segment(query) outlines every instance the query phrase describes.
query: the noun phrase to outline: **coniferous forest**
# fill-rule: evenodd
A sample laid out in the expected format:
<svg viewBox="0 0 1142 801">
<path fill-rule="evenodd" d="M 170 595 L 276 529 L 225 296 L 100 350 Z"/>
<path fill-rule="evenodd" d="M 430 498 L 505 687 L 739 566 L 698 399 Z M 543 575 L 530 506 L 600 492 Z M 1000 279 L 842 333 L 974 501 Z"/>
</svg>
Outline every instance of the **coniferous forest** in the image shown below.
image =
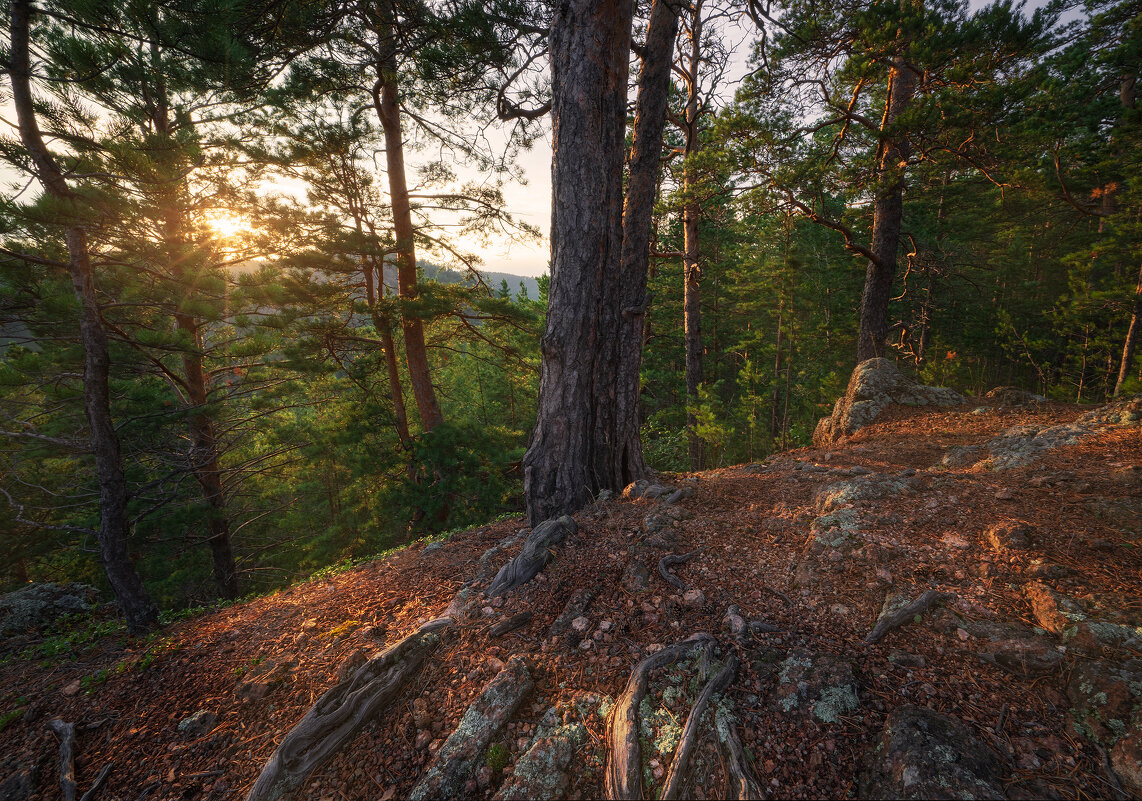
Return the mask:
<svg viewBox="0 0 1142 801">
<path fill-rule="evenodd" d="M 1005 384 L 1068 403 L 1101 403 L 1142 390 L 1137 340 L 1142 303 L 1142 115 L 1136 95 L 1142 56 L 1142 6 L 1130 0 L 1043 3 L 655 0 L 648 2 L 178 0 L 126 3 L 97 0 L 12 0 L 3 39 L 0 262 L 0 580 L 9 589 L 31 582 L 85 582 L 115 595 L 130 630 L 147 631 L 164 613 L 279 588 L 336 563 L 369 557 L 411 541 L 526 512 L 534 525 L 657 471 L 688 472 L 748 462 L 807 444 L 859 361 L 884 356 L 917 381 L 975 395 Z M 552 147 L 552 229 L 543 232 L 506 203 L 504 188 L 521 179 L 520 155 Z M 528 290 L 515 279 L 491 280 L 493 241 L 533 241 L 550 237 L 550 271 Z"/>
</svg>

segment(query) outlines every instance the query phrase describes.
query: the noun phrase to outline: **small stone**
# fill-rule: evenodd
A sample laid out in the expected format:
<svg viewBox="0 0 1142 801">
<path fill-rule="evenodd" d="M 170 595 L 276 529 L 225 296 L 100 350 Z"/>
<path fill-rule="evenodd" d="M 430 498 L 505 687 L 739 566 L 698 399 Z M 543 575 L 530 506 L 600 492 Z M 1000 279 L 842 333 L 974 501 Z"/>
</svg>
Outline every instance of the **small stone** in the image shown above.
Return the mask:
<svg viewBox="0 0 1142 801">
<path fill-rule="evenodd" d="M 971 543 L 962 537 L 954 533 L 948 533 L 941 538 L 942 542 L 948 547 L 963 550 L 971 548 Z"/>
<path fill-rule="evenodd" d="M 706 598 L 703 592 L 698 589 L 689 589 L 683 595 L 682 602 L 684 606 L 690 609 L 698 609 L 705 605 Z"/>
<path fill-rule="evenodd" d="M 892 585 L 894 580 L 890 571 L 882 567 L 878 567 L 876 570 L 876 577 L 878 581 L 888 585 Z"/>
<path fill-rule="evenodd" d="M 926 666 L 926 660 L 922 655 L 912 654 L 895 648 L 889 655 L 888 660 L 898 666 L 909 668 L 921 668 Z"/>
<path fill-rule="evenodd" d="M 424 697 L 420 697 L 413 700 L 412 706 L 414 725 L 419 729 L 427 729 L 432 721 L 432 716 L 429 711 L 427 701 Z"/>
<path fill-rule="evenodd" d="M 65 696 L 70 697 L 74 696 L 81 690 L 81 681 L 77 678 L 61 689 L 61 693 Z"/>
<path fill-rule="evenodd" d="M 486 617 L 495 616 L 496 612 L 495 608 L 491 606 L 486 606 L 482 608 L 482 615 Z"/>
<path fill-rule="evenodd" d="M 304 632 L 310 633 L 314 631 L 318 628 L 318 624 L 316 619 L 308 619 L 303 622 L 300 629 Z"/>
<path fill-rule="evenodd" d="M 612 621 L 606 620 L 602 620 L 599 625 L 599 630 L 603 632 L 610 632 L 614 625 Z"/>
<path fill-rule="evenodd" d="M 590 620 L 586 617 L 581 616 L 574 619 L 571 624 L 572 629 L 577 633 L 584 634 L 590 627 Z"/>
<path fill-rule="evenodd" d="M 490 606 L 497 609 L 502 608 L 505 603 L 505 599 L 501 596 L 497 596 L 490 602 Z"/>
<path fill-rule="evenodd" d="M 578 648 L 583 651 L 589 651 L 593 649 L 594 645 L 594 640 L 590 639 L 585 639 L 580 642 Z"/>
<path fill-rule="evenodd" d="M 1004 500 L 1006 501 L 1015 499 L 1015 493 L 1009 488 L 1004 487 L 997 491 L 994 496 L 998 500 Z"/>
<path fill-rule="evenodd" d="M 183 739 L 196 739 L 201 737 L 213 730 L 217 724 L 218 720 L 217 714 L 204 710 L 199 710 L 192 715 L 182 720 L 178 725 L 178 730 Z"/>
<path fill-rule="evenodd" d="M 422 750 L 432 742 L 432 733 L 426 729 L 422 729 L 417 734 L 414 747 L 418 750 Z"/>
<path fill-rule="evenodd" d="M 968 640 L 971 636 L 965 629 L 961 628 L 957 628 L 956 631 L 957 637 L 962 641 Z"/>
</svg>

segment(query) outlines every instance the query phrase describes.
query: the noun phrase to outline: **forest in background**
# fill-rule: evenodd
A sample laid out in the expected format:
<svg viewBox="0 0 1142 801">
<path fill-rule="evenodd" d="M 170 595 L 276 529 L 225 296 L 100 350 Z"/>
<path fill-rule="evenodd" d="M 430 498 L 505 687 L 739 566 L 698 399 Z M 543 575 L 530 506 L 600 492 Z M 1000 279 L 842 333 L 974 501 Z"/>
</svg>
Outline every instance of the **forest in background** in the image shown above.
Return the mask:
<svg viewBox="0 0 1142 801">
<path fill-rule="evenodd" d="M 518 179 L 515 158 L 544 131 L 550 85 L 546 62 L 553 3 L 181 1 L 163 4 L 15 0 L 8 32 L 4 97 L 14 107 L 0 152 L 12 177 L 0 214 L 0 544 L 7 585 L 71 579 L 107 587 L 107 531 L 116 531 L 146 589 L 138 617 L 280 586 L 341 560 L 365 557 L 405 542 L 524 511 L 522 463 L 536 416 L 549 281 L 541 278 L 535 297 L 505 283 L 432 281 L 440 266 L 476 274 L 483 236 L 536 236 L 505 209 L 500 182 Z M 632 84 L 654 47 L 646 31 L 662 6 L 673 16 L 662 152 L 657 166 L 645 303 L 629 311 L 641 327 L 640 423 L 645 461 L 656 470 L 695 470 L 752 460 L 806 443 L 860 358 L 885 354 L 920 380 L 978 394 L 1001 383 L 1088 404 L 1142 388 L 1133 346 L 1142 299 L 1141 130 L 1135 85 L 1142 54 L 1142 6 L 1135 2 L 1056 3 L 1032 10 L 1006 3 L 691 3 L 638 3 L 629 75 Z M 873 263 L 890 262 L 882 333 L 862 341 Z M 488 176 L 477 184 L 457 179 L 459 161 Z M 733 59 L 749 61 L 745 80 L 728 85 Z M 896 219 L 897 238 L 884 256 L 885 220 Z M 629 102 L 628 143 L 638 122 Z"/>
</svg>

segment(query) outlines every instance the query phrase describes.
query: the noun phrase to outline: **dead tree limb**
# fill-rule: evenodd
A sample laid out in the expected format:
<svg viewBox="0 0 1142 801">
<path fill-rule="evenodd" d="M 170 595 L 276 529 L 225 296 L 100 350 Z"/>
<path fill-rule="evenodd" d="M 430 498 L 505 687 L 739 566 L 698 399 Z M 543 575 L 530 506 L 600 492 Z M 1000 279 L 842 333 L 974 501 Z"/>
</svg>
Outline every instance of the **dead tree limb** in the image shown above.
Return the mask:
<svg viewBox="0 0 1142 801">
<path fill-rule="evenodd" d="M 531 611 L 524 611 L 491 627 L 488 634 L 492 637 L 499 637 L 507 634 L 526 625 L 535 617 Z"/>
<path fill-rule="evenodd" d="M 373 720 L 395 697 L 441 640 L 438 630 L 454 625 L 450 618 L 441 618 L 427 623 L 360 667 L 344 682 L 338 684 L 321 696 L 301 721 L 285 736 L 264 767 L 247 797 L 247 801 L 273 801 L 298 787 L 311 772 L 331 757 L 367 723 Z"/>
<path fill-rule="evenodd" d="M 688 716 L 666 778 L 661 798 L 665 801 L 672 801 L 682 797 L 690 758 L 697 740 L 697 734 L 701 719 L 710 700 L 714 695 L 724 693 L 736 674 L 738 663 L 736 656 L 731 655 L 721 671 L 710 680 L 695 702 Z"/>
<path fill-rule="evenodd" d="M 77 789 L 75 774 L 75 725 L 59 719 L 53 719 L 48 725 L 60 740 L 60 761 L 59 780 L 63 798 L 67 801 L 75 801 Z"/>
<path fill-rule="evenodd" d="M 750 764 L 749 758 L 738 736 L 736 726 L 731 716 L 726 710 L 720 708 L 715 711 L 715 730 L 725 758 L 727 785 L 725 789 L 725 797 L 731 801 L 761 801 L 764 797 L 761 786 Z"/>
<path fill-rule="evenodd" d="M 639 740 L 639 704 L 645 696 L 650 672 L 673 663 L 697 648 L 709 645 L 714 640 L 710 634 L 699 633 L 684 641 L 651 654 L 636 665 L 622 693 L 615 703 L 607 733 L 607 760 L 604 777 L 604 796 L 613 801 L 626 801 L 642 798 L 641 755 Z"/>
<path fill-rule="evenodd" d="M 662 578 L 680 591 L 684 591 L 687 589 L 686 584 L 670 572 L 669 568 L 676 565 L 682 564 L 688 561 L 699 553 L 701 549 L 681 555 L 669 554 L 661 558 L 658 564 L 658 571 Z"/>
<path fill-rule="evenodd" d="M 894 612 L 882 613 L 878 619 L 873 629 L 864 639 L 865 644 L 874 644 L 883 638 L 889 631 L 906 623 L 916 616 L 928 611 L 934 605 L 945 602 L 955 597 L 954 594 L 944 593 L 930 589 L 911 602 Z"/>
<path fill-rule="evenodd" d="M 100 771 L 90 788 L 81 796 L 80 801 L 93 801 L 97 793 L 113 766 L 113 763 L 109 762 Z"/>
<path fill-rule="evenodd" d="M 520 553 L 501 568 L 490 586 L 485 592 L 486 597 L 495 597 L 531 580 L 552 558 L 552 548 L 577 531 L 577 524 L 570 516 L 564 515 L 558 518 L 552 518 L 536 526 L 528 536 Z"/>
</svg>

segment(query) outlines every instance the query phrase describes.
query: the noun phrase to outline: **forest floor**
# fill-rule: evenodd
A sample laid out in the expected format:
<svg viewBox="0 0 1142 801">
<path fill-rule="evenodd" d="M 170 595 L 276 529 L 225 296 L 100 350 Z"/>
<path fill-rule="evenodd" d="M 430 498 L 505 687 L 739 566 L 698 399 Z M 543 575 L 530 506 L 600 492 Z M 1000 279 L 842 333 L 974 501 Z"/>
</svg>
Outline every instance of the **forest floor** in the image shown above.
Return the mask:
<svg viewBox="0 0 1142 801">
<path fill-rule="evenodd" d="M 979 402 L 946 409 L 891 409 L 840 446 L 784 452 L 761 463 L 658 478 L 665 484 L 695 488 L 692 496 L 674 504 L 614 497 L 577 513 L 578 528 L 537 578 L 496 600 L 483 599 L 444 639 L 393 702 L 305 781 L 297 797 L 325 800 L 405 798 L 435 759 L 467 708 L 513 656 L 524 656 L 536 686 L 481 753 L 460 795 L 488 799 L 502 789 L 537 732 L 555 719 L 581 722 L 587 740 L 556 767 L 557 791 L 572 799 L 602 797 L 608 710 L 642 657 L 699 631 L 714 634 L 721 659 L 735 653 L 741 663 L 721 705 L 731 711 L 764 793 L 783 798 L 857 797 L 889 712 L 912 703 L 956 717 L 995 755 L 1007 797 L 1109 798 L 1122 791 L 1109 769 L 1114 732 L 1100 739 L 1097 717 L 1076 700 L 1075 677 L 1085 670 L 1130 664 L 1141 641 L 1051 634 L 1050 597 L 1068 620 L 1117 621 L 1121 632 L 1142 625 L 1142 427 L 1109 427 L 1079 442 L 1045 451 L 1029 466 L 1001 470 L 941 460 L 1017 426 L 1049 427 L 1073 421 L 1088 408 L 1056 403 L 975 411 Z M 54 658 L 27 658 L 29 639 L 9 639 L 0 672 L 0 712 L 17 709 L 0 732 L 0 781 L 22 779 L 36 798 L 58 798 L 59 742 L 46 725 L 57 717 L 76 724 L 77 779 L 81 794 L 109 764 L 99 799 L 242 799 L 281 739 L 319 697 L 367 657 L 440 615 L 464 584 L 482 575 L 478 588 L 523 544 L 520 518 L 460 533 L 438 545 L 418 544 L 356 568 L 170 626 L 145 641 L 111 637 Z M 644 785 L 650 798 L 661 785 L 695 686 L 664 671 L 654 673 L 642 711 Z M 870 645 L 863 642 L 888 599 L 915 597 L 930 588 L 956 597 Z M 700 745 L 687 796 L 722 798 L 727 778 L 711 733 Z M 550 630 L 574 592 L 594 594 L 575 629 L 552 636 Z M 1004 667 L 1003 641 L 1039 642 L 1030 652 L 1042 670 Z M 673 571 L 690 592 L 670 586 L 656 571 L 660 556 L 702 550 Z M 735 639 L 723 621 L 732 604 L 744 620 L 768 622 Z M 528 624 L 501 637 L 490 636 L 489 628 L 524 610 L 535 614 Z M 498 545 L 491 574 L 480 557 Z M 1127 693 L 1126 710 L 1137 709 L 1136 687 Z"/>
</svg>

